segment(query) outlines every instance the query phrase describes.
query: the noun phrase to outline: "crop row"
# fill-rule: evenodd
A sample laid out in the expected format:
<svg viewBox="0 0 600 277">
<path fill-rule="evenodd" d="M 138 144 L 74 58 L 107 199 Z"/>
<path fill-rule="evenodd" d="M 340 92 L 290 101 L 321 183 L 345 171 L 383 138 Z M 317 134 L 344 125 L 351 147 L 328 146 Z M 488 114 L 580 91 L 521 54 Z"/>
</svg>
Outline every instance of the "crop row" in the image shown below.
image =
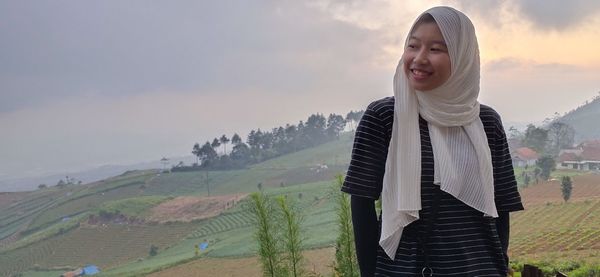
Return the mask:
<svg viewBox="0 0 600 277">
<path fill-rule="evenodd" d="M 225 214 L 209 220 L 198 229 L 191 234 L 189 238 L 199 238 L 208 235 L 230 230 L 244 227 L 248 226 L 252 224 L 252 215 L 248 212 L 235 212 L 237 213 Z"/>
<path fill-rule="evenodd" d="M 197 224 L 170 224 L 166 225 L 137 226 L 113 225 L 79 228 L 67 233 L 28 246 L 3 253 L 0 257 L 0 276 L 5 276 L 25 271 L 35 264 L 46 268 L 60 266 L 81 266 L 89 263 L 93 263 L 103 268 L 114 266 L 136 258 L 147 257 L 150 245 L 155 245 L 159 247 L 159 251 L 184 237 L 197 227 Z"/>
</svg>

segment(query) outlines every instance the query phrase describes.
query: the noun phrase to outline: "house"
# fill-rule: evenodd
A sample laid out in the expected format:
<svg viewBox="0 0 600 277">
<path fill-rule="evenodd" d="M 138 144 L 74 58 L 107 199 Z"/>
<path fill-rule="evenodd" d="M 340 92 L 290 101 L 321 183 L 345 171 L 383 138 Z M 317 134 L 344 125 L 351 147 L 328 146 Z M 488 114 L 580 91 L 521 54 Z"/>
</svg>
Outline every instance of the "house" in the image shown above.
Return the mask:
<svg viewBox="0 0 600 277">
<path fill-rule="evenodd" d="M 562 169 L 592 170 L 600 170 L 600 140 L 589 141 L 583 142 L 574 148 L 572 149 L 565 149 L 561 150 L 557 159 L 557 168 Z"/>
<path fill-rule="evenodd" d="M 539 158 L 539 157 L 538 153 L 534 150 L 530 148 L 526 147 L 521 147 L 516 149 L 511 153 L 513 166 L 515 167 L 519 167 L 534 166 Z"/>
</svg>

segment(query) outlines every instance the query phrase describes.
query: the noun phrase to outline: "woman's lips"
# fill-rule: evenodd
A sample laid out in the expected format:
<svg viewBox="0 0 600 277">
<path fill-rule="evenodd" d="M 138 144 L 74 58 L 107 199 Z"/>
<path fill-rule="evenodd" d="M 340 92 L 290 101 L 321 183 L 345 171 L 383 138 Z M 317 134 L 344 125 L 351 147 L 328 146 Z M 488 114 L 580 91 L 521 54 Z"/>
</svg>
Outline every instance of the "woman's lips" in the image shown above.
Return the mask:
<svg viewBox="0 0 600 277">
<path fill-rule="evenodd" d="M 423 80 L 430 76 L 432 73 L 430 72 L 418 69 L 411 69 L 411 71 L 412 75 L 415 80 Z"/>
</svg>

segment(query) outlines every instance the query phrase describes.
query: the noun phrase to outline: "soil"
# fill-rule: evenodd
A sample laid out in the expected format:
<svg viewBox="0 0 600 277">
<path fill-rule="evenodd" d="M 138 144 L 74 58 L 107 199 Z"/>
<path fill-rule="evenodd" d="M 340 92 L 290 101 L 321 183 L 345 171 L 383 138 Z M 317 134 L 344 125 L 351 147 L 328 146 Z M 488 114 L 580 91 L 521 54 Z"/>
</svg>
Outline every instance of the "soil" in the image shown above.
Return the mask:
<svg viewBox="0 0 600 277">
<path fill-rule="evenodd" d="M 18 202 L 27 196 L 28 192 L 0 192 L 0 208 L 4 209 L 9 207 L 13 204 Z"/>
<path fill-rule="evenodd" d="M 562 196 L 560 180 L 552 180 L 548 181 L 542 182 L 524 189 L 520 192 L 523 202 L 526 207 L 536 205 L 550 203 L 560 203 L 564 201 Z M 600 174 L 587 174 L 572 177 L 572 185 L 573 183 L 572 193 L 569 201 L 582 201 L 593 198 L 600 198 Z"/>
<path fill-rule="evenodd" d="M 155 221 L 160 223 L 177 221 L 182 222 L 191 222 L 189 221 L 204 219 L 216 216 L 228 209 L 235 207 L 248 194 L 230 194 L 232 195 L 227 195 L 207 197 L 201 197 L 183 196 L 164 202 L 157 206 L 151 209 L 151 214 L 148 218 L 149 221 Z"/>
<path fill-rule="evenodd" d="M 229 276 L 233 277 L 262 276 L 260 264 L 256 257 L 248 257 L 246 258 L 204 258 L 184 264 L 162 271 L 148 275 L 146 277 L 159 277 L 178 276 L 182 277 L 189 276 Z M 332 271 L 331 265 L 335 256 L 335 248 L 320 248 L 322 249 L 307 250 L 303 252 L 306 262 L 305 269 L 311 272 L 315 272 L 324 276 L 329 276 Z"/>
</svg>

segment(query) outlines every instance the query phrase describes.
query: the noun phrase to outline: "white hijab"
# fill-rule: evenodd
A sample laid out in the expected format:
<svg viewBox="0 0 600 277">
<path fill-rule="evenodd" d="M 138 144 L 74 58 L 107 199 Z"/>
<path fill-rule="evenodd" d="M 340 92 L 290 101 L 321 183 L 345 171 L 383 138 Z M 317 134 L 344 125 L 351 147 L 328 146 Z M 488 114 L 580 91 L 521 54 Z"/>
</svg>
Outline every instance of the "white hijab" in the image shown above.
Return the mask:
<svg viewBox="0 0 600 277">
<path fill-rule="evenodd" d="M 446 42 L 451 63 L 451 76 L 442 86 L 426 92 L 416 91 L 410 87 L 403 69 L 403 60 L 399 61 L 394 78 L 395 110 L 392 133 L 383 181 L 382 202 L 382 230 L 379 244 L 393 260 L 405 226 L 418 219 L 421 208 L 421 149 L 419 123 L 419 114 L 427 121 L 434 155 L 434 184 L 440 185 L 441 189 L 488 216 L 498 217 L 494 201 L 493 177 L 490 151 L 483 125 L 479 117 L 480 106 L 477 98 L 479 93 L 480 71 L 479 50 L 474 28 L 470 20 L 462 13 L 450 7 L 435 7 L 424 12 L 419 18 L 425 14 L 430 14 L 435 20 Z M 414 28 L 414 23 L 405 42 L 405 46 Z"/>
</svg>

